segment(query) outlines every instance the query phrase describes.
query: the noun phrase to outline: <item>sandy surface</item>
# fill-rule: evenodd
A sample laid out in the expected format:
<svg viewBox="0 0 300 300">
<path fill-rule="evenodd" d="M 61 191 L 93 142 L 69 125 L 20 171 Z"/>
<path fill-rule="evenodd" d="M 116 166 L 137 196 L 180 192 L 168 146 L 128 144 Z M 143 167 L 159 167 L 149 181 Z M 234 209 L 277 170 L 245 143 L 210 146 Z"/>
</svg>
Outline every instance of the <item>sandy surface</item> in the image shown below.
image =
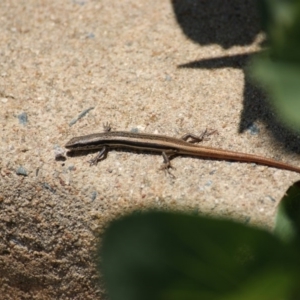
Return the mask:
<svg viewBox="0 0 300 300">
<path fill-rule="evenodd" d="M 0 206 L 0 299 L 104 299 L 103 290 L 96 273 L 93 257 L 97 233 L 102 231 L 108 221 L 128 211 L 150 207 L 186 210 L 230 217 L 268 227 L 272 227 L 276 205 L 290 184 L 299 179 L 296 173 L 251 164 L 197 159 L 189 157 L 178 157 L 172 160 L 174 179 L 159 170 L 162 160 L 161 155 L 111 151 L 106 160 L 91 168 L 87 162 L 94 154 L 70 157 L 65 161 L 56 161 L 55 157 L 71 137 L 101 131 L 103 123 L 109 122 L 114 129 L 162 134 L 179 137 L 187 132 L 200 133 L 206 128 L 218 130 L 205 145 L 266 156 L 298 165 L 299 140 L 285 131 L 278 125 L 269 109 L 261 92 L 251 85 L 245 73 L 245 67 L 252 54 L 258 51 L 263 38 L 259 31 L 259 22 L 251 1 L 233 1 L 230 7 L 221 1 L 182 1 L 173 1 L 43 0 L 2 0 L 0 6 L 0 139 L 1 143 Z M 82 118 L 76 119 L 83 111 L 90 109 Z"/>
</svg>

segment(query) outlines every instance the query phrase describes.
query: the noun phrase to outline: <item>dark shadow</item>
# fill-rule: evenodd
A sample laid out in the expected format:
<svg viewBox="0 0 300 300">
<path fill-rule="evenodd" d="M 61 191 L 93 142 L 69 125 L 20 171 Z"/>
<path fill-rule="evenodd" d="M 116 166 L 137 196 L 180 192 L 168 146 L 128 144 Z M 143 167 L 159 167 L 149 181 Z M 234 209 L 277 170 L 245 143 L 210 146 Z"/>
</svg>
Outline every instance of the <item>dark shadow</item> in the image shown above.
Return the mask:
<svg viewBox="0 0 300 300">
<path fill-rule="evenodd" d="M 206 59 L 195 61 L 189 63 L 183 64 L 178 66 L 178 68 L 197 68 L 210 69 L 230 67 L 233 68 L 238 68 L 240 69 L 245 67 L 249 58 L 252 54 L 241 54 L 239 55 L 231 56 L 227 56 L 215 58 Z"/>
<path fill-rule="evenodd" d="M 280 143 L 280 145 L 284 147 L 286 151 L 292 152 L 300 154 L 300 136 L 293 131 L 289 129 L 281 123 L 276 115 L 273 110 L 266 96 L 261 89 L 257 88 L 252 82 L 247 73 L 245 76 L 244 97 L 243 110 L 241 114 L 241 118 L 240 122 L 239 131 L 240 133 L 246 130 L 253 125 L 255 121 L 260 120 L 265 124 L 268 130 L 272 135 L 274 139 Z"/>
<path fill-rule="evenodd" d="M 256 121 L 260 120 L 264 122 L 274 138 L 284 146 L 286 150 L 294 152 L 300 153 L 299 144 L 300 146 L 300 137 L 282 125 L 278 120 L 274 114 L 267 100 L 267 98 L 263 91 L 254 85 L 249 78 L 246 71 L 245 79 L 243 103 L 243 109 L 241 116 L 239 127 L 239 134 L 250 128 Z M 207 69 L 225 68 L 227 67 L 233 68 L 246 69 L 248 62 L 256 53 L 246 54 L 199 60 L 177 66 L 180 68 Z"/>
<path fill-rule="evenodd" d="M 201 45 L 217 44 L 225 49 L 238 45 L 240 46 L 252 44 L 258 34 L 261 30 L 259 13 L 256 0 L 234 0 L 229 2 L 222 0 L 171 0 L 176 18 L 186 36 Z M 279 123 L 270 106 L 265 95 L 260 88 L 256 87 L 251 81 L 245 71 L 245 79 L 243 105 L 239 127 L 239 133 L 243 132 L 252 126 L 258 120 L 263 121 L 275 139 L 281 143 L 288 151 L 299 152 L 300 139 L 292 132 Z M 222 68 L 236 68 L 245 70 L 249 62 L 257 52 L 232 56 L 227 56 L 190 62 L 178 65 L 179 68 L 209 69 Z"/>
<path fill-rule="evenodd" d="M 256 0 L 233 0 L 229 1 L 219 0 L 171 0 L 177 21 L 182 29 L 185 35 L 201 45 L 217 44 L 225 48 L 229 48 L 236 45 L 247 45 L 252 44 L 255 38 L 261 29 L 259 14 L 256 7 Z"/>
</svg>

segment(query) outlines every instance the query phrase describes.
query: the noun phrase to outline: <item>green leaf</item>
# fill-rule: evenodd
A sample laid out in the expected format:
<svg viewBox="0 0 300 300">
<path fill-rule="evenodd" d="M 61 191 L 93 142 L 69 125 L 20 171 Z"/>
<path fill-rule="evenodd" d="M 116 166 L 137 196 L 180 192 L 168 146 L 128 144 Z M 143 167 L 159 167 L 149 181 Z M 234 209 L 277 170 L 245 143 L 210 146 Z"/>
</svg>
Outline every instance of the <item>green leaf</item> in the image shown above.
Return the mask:
<svg viewBox="0 0 300 300">
<path fill-rule="evenodd" d="M 289 126 L 291 129 L 299 131 L 300 129 L 300 114 L 299 116 L 300 108 L 300 65 L 294 65 L 290 63 L 276 61 L 272 61 L 265 56 L 255 59 L 250 70 L 253 76 L 256 80 L 269 94 L 272 101 L 271 102 L 282 122 Z"/>
<path fill-rule="evenodd" d="M 274 233 L 278 236 L 284 241 L 288 242 L 295 241 L 300 244 L 300 181 L 297 181 L 290 187 L 283 198 L 279 204 L 277 209 Z"/>
<path fill-rule="evenodd" d="M 268 43 L 270 47 L 270 57 L 275 60 L 278 61 L 294 63 L 300 63 L 300 0 L 260 0 L 258 2 L 261 9 L 262 20 L 263 26 L 266 32 Z"/>
<path fill-rule="evenodd" d="M 295 131 L 300 131 L 300 118 L 299 114 L 300 104 L 300 0 L 261 0 L 258 1 L 261 11 L 263 26 L 267 35 L 267 43 L 269 47 L 267 51 L 259 57 L 254 60 L 250 72 L 254 78 L 268 93 L 272 104 L 279 118 L 286 125 Z"/>
<path fill-rule="evenodd" d="M 150 213 L 130 215 L 112 223 L 105 234 L 100 252 L 101 259 L 101 270 L 104 276 L 110 300 L 138 300 L 142 299 L 173 300 L 181 299 L 190 300 L 198 299 L 213 300 L 253 300 L 262 299 L 266 300 L 287 299 L 294 288 L 299 274 L 299 260 L 292 249 L 271 234 L 262 230 L 247 227 L 229 220 L 215 220 L 197 216 L 193 216 L 176 213 L 150 212 Z"/>
</svg>

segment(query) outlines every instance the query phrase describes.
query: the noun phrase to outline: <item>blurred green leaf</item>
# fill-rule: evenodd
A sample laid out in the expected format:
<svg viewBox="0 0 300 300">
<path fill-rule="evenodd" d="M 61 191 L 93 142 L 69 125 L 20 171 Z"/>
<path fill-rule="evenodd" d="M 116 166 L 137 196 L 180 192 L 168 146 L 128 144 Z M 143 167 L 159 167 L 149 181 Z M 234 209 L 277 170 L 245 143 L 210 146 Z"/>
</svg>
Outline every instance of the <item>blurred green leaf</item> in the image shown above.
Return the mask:
<svg viewBox="0 0 300 300">
<path fill-rule="evenodd" d="M 293 250 L 269 233 L 262 230 L 252 228 L 227 220 L 215 220 L 202 217 L 173 213 L 152 212 L 138 215 L 132 215 L 113 222 L 104 236 L 102 247 L 100 252 L 101 262 L 101 268 L 111 300 L 134 300 L 147 299 L 175 300 L 183 299 L 187 300 L 198 299 L 231 300 L 244 299 L 248 300 L 257 299 L 271 300 L 278 299 L 287 299 L 294 287 L 296 279 L 299 274 L 299 263 Z"/>
<path fill-rule="evenodd" d="M 251 71 L 257 82 L 269 93 L 273 106 L 281 120 L 284 123 L 294 130 L 299 129 L 300 131 L 300 65 L 293 65 L 289 63 L 271 61 L 271 60 L 264 56 L 254 60 Z"/>
<path fill-rule="evenodd" d="M 260 0 L 258 2 L 261 12 L 263 27 L 267 35 L 268 43 L 270 47 L 269 50 L 270 56 L 273 60 L 277 61 L 295 63 L 300 63 L 300 0 Z"/>
<path fill-rule="evenodd" d="M 278 236 L 284 241 L 289 241 L 287 242 L 295 241 L 300 244 L 300 181 L 298 181 L 290 187 L 281 201 L 277 209 L 275 225 L 274 233 Z"/>
<path fill-rule="evenodd" d="M 295 131 L 300 131 L 300 118 L 299 114 L 300 104 L 300 0 L 261 0 L 258 1 L 261 12 L 263 25 L 267 36 L 268 49 L 261 55 L 254 59 L 250 72 L 256 81 L 266 90 L 280 120 Z"/>
</svg>

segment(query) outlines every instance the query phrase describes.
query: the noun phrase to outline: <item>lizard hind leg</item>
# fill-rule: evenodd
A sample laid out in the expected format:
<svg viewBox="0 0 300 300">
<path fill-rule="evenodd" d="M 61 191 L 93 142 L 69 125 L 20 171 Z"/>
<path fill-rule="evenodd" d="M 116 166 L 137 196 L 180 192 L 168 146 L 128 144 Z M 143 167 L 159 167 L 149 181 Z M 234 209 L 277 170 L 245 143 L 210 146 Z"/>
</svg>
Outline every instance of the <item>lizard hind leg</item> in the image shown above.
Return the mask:
<svg viewBox="0 0 300 300">
<path fill-rule="evenodd" d="M 212 130 L 208 131 L 206 128 L 199 136 L 194 134 L 188 133 L 187 133 L 181 137 L 181 139 L 187 142 L 192 143 L 198 143 L 200 142 L 209 140 L 209 136 L 213 135 L 213 134 L 217 133 L 217 130 Z"/>
</svg>

